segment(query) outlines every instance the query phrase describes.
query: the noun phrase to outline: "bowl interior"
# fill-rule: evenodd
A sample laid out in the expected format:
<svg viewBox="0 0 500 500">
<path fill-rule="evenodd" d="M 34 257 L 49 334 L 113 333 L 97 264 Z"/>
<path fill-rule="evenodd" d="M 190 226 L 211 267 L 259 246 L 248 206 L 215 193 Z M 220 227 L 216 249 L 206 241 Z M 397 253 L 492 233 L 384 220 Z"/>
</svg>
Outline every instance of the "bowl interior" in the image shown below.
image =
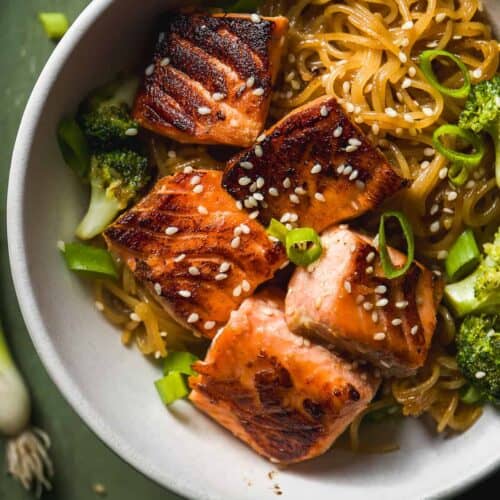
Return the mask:
<svg viewBox="0 0 500 500">
<path fill-rule="evenodd" d="M 11 172 L 8 213 L 10 257 L 17 291 L 24 317 L 39 353 L 51 375 L 69 401 L 95 432 L 120 455 L 153 479 L 189 497 L 217 499 L 226 498 L 276 498 L 274 485 L 278 484 L 288 499 L 303 499 L 306 495 L 318 498 L 336 497 L 344 499 L 365 498 L 368 487 L 371 498 L 401 498 L 402 487 L 406 497 L 422 498 L 446 493 L 494 467 L 500 459 L 500 434 L 498 430 L 498 416 L 490 409 L 471 431 L 452 438 L 439 437 L 422 422 L 409 420 L 390 430 L 401 446 L 399 451 L 381 455 L 356 455 L 337 449 L 312 462 L 278 471 L 272 481 L 267 474 L 275 468 L 185 402 L 180 402 L 167 412 L 155 393 L 153 382 L 159 375 L 158 367 L 147 361 L 134 349 L 121 347 L 119 332 L 108 324 L 94 307 L 89 285 L 66 269 L 56 247 L 57 240 L 72 240 L 74 228 L 85 206 L 85 191 L 61 158 L 54 135 L 57 123 L 64 114 L 73 111 L 84 94 L 135 61 L 140 61 L 157 14 L 176 3 L 163 0 L 101 0 L 90 5 L 56 50 L 41 77 L 29 102 L 18 137 Z"/>
</svg>

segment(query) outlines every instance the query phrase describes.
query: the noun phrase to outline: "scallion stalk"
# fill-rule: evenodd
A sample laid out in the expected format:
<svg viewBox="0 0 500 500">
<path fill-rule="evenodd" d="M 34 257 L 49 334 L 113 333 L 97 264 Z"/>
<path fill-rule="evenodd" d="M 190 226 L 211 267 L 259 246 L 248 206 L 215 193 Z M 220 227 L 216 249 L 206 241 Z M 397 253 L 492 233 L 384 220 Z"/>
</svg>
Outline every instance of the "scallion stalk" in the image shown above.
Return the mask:
<svg viewBox="0 0 500 500">
<path fill-rule="evenodd" d="M 169 405 L 178 400 L 187 396 L 188 392 L 188 389 L 182 374 L 174 370 L 155 382 L 155 386 L 164 404 Z"/>
<path fill-rule="evenodd" d="M 317 260 L 322 255 L 322 248 L 321 241 L 318 234 L 313 228 L 301 228 L 293 229 L 286 234 L 286 243 L 285 243 L 287 254 L 291 262 L 299 266 L 307 266 Z"/>
<path fill-rule="evenodd" d="M 114 278 L 118 278 L 118 275 L 115 264 L 111 255 L 108 251 L 104 249 L 78 243 L 66 243 L 60 242 L 59 247 L 65 259 L 67 266 L 70 270 L 95 275 L 108 276 Z"/>
<path fill-rule="evenodd" d="M 471 229 L 466 229 L 457 239 L 449 250 L 448 255 L 445 261 L 445 267 L 448 278 L 452 281 L 456 281 L 461 279 L 472 272 L 476 268 L 480 261 L 480 252 L 475 239 L 474 234 Z"/>
<path fill-rule="evenodd" d="M 42 12 L 37 15 L 48 37 L 53 40 L 60 40 L 69 28 L 69 21 L 64 13 L 56 12 Z"/>
<path fill-rule="evenodd" d="M 285 244 L 286 240 L 286 236 L 288 232 L 288 230 L 284 224 L 273 218 L 272 218 L 268 226 L 267 231 L 268 234 L 282 243 Z"/>
<path fill-rule="evenodd" d="M 164 361 L 163 368 L 163 373 L 166 375 L 172 372 L 178 372 L 187 375 L 195 375 L 196 373 L 194 369 L 192 368 L 192 364 L 198 360 L 197 356 L 189 352 L 183 351 L 170 351 Z"/>
<path fill-rule="evenodd" d="M 33 488 L 39 497 L 43 488 L 50 489 L 51 485 L 50 480 L 53 475 L 53 466 L 47 451 L 50 446 L 50 440 L 45 432 L 30 426 L 31 406 L 29 392 L 21 375 L 16 366 L 9 350 L 2 326 L 0 324 L 0 435 L 7 438 L 6 455 L 7 471 L 28 490 Z"/>
</svg>

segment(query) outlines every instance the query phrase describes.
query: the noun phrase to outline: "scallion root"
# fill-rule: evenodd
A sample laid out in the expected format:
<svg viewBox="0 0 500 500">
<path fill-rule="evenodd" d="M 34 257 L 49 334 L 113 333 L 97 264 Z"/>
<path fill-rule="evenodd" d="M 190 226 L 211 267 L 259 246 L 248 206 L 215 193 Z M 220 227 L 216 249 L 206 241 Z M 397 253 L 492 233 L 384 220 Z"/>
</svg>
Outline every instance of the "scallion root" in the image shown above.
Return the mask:
<svg viewBox="0 0 500 500">
<path fill-rule="evenodd" d="M 7 466 L 8 472 L 24 486 L 28 490 L 33 489 L 38 499 L 41 496 L 43 489 L 50 490 L 52 486 L 50 481 L 54 473 L 53 465 L 48 453 L 51 444 L 49 436 L 42 430 L 33 427 L 24 431 L 18 436 L 7 441 Z"/>
</svg>

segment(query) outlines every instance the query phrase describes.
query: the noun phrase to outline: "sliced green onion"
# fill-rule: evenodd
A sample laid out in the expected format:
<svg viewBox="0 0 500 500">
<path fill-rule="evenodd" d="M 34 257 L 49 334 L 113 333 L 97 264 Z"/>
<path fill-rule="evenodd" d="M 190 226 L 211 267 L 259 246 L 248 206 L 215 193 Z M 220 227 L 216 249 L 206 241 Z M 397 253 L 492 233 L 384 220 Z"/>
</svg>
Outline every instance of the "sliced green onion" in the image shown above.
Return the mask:
<svg viewBox="0 0 500 500">
<path fill-rule="evenodd" d="M 60 40 L 69 28 L 69 23 L 67 18 L 65 14 L 58 12 L 43 12 L 38 14 L 39 19 L 48 37 L 53 40 Z"/>
<path fill-rule="evenodd" d="M 68 268 L 73 271 L 88 273 L 117 278 L 118 274 L 112 256 L 107 250 L 91 246 L 78 243 L 67 243 L 59 245 L 64 257 Z"/>
<path fill-rule="evenodd" d="M 196 375 L 196 371 L 192 368 L 192 364 L 198 360 L 198 357 L 191 353 L 182 351 L 177 352 L 169 352 L 167 356 L 164 361 L 163 368 L 163 373 L 166 375 L 172 372 L 178 372 L 187 375 Z"/>
<path fill-rule="evenodd" d="M 77 123 L 73 118 L 66 117 L 62 119 L 58 126 L 57 135 L 59 146 L 63 157 L 67 165 L 71 167 L 80 177 L 85 177 L 90 167 L 90 155 L 85 135 Z"/>
<path fill-rule="evenodd" d="M 434 49 L 432 50 L 426 50 L 420 54 L 420 68 L 431 85 L 444 95 L 445 95 L 455 98 L 466 98 L 470 92 L 471 86 L 471 81 L 468 69 L 467 68 L 460 58 L 447 51 L 443 50 Z M 440 83 L 435 74 L 432 67 L 432 60 L 439 56 L 448 58 L 455 63 L 463 74 L 464 82 L 461 88 L 452 88 L 444 86 Z"/>
<path fill-rule="evenodd" d="M 459 186 L 463 185 L 467 180 L 469 176 L 469 170 L 464 165 L 460 165 L 452 162 L 448 170 L 448 178 L 454 185 Z"/>
<path fill-rule="evenodd" d="M 287 254 L 291 262 L 299 266 L 306 266 L 317 260 L 322 255 L 322 247 L 320 239 L 315 230 L 311 228 L 298 228 L 292 230 L 287 233 L 285 243 Z"/>
<path fill-rule="evenodd" d="M 267 229 L 267 233 L 271 236 L 277 239 L 284 244 L 286 243 L 286 237 L 288 230 L 284 224 L 273 218 L 272 218 Z"/>
<path fill-rule="evenodd" d="M 382 214 L 380 220 L 378 236 L 379 236 L 379 251 L 383 270 L 386 277 L 392 279 L 399 277 L 405 274 L 413 262 L 415 249 L 413 233 L 410 223 L 404 214 L 398 211 L 389 211 Z M 391 217 L 393 217 L 397 219 L 401 227 L 404 236 L 406 240 L 407 252 L 407 259 L 405 263 L 402 267 L 396 267 L 391 260 L 387 246 L 385 228 L 385 220 Z"/>
<path fill-rule="evenodd" d="M 485 153 L 485 146 L 481 137 L 459 127 L 455 125 L 446 124 L 437 128 L 433 134 L 433 143 L 436 150 L 451 161 L 461 166 L 464 166 L 470 169 L 476 167 L 481 161 Z M 473 146 L 475 150 L 475 152 L 469 154 L 449 149 L 443 145 L 440 139 L 443 135 L 452 135 L 463 139 Z"/>
<path fill-rule="evenodd" d="M 178 372 L 171 372 L 155 382 L 155 386 L 164 404 L 169 405 L 178 400 L 186 397 L 188 393 L 188 389 L 182 374 Z"/>
<path fill-rule="evenodd" d="M 478 403 L 483 399 L 482 395 L 479 390 L 475 387 L 471 385 L 464 387 L 465 388 L 461 392 L 460 400 L 466 404 L 472 405 Z"/>
<path fill-rule="evenodd" d="M 466 229 L 457 239 L 449 250 L 445 263 L 446 272 L 448 277 L 451 281 L 457 281 L 471 273 L 480 262 L 480 252 L 475 239 L 473 231 L 470 229 Z"/>
</svg>

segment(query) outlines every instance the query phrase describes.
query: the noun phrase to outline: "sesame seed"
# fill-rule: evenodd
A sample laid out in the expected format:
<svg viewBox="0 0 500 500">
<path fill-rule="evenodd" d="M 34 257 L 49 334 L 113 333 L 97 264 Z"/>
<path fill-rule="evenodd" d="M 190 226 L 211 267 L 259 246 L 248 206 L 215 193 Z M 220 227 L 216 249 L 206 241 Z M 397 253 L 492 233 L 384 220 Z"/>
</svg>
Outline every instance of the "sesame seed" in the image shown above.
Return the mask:
<svg viewBox="0 0 500 500">
<path fill-rule="evenodd" d="M 145 69 L 145 73 L 147 76 L 151 76 L 153 74 L 155 66 L 153 65 L 155 64 L 151 64 Z"/>
<path fill-rule="evenodd" d="M 260 96 L 264 95 L 265 90 L 261 87 L 259 87 L 252 91 L 252 93 L 256 96 Z"/>
<path fill-rule="evenodd" d="M 383 332 L 379 332 L 374 334 L 373 339 L 377 341 L 381 341 L 385 339 L 386 338 L 386 334 Z"/>
<path fill-rule="evenodd" d="M 435 233 L 439 231 L 440 227 L 440 222 L 438 221 L 434 221 L 434 222 L 430 224 L 429 229 L 431 233 Z"/>
<path fill-rule="evenodd" d="M 292 222 L 297 222 L 298 220 L 298 215 L 295 213 L 289 213 L 289 220 Z"/>
<path fill-rule="evenodd" d="M 192 324 L 192 323 L 196 323 L 199 319 L 199 315 L 196 313 L 192 313 L 188 316 L 187 321 L 187 323 Z"/>
<path fill-rule="evenodd" d="M 225 273 L 219 273 L 215 276 L 215 280 L 217 281 L 221 281 L 227 279 L 228 275 Z"/>
<path fill-rule="evenodd" d="M 222 93 L 218 92 L 214 92 L 212 95 L 213 100 L 218 101 L 220 101 L 224 99 L 225 95 Z"/>
<path fill-rule="evenodd" d="M 240 284 L 233 289 L 232 295 L 235 297 L 239 297 L 241 295 L 242 289 Z"/>
<path fill-rule="evenodd" d="M 373 134 L 378 135 L 380 131 L 380 127 L 378 123 L 374 122 L 376 123 L 373 123 L 371 128 L 373 133 Z"/>
<path fill-rule="evenodd" d="M 357 178 L 359 173 L 358 170 L 354 170 L 350 176 L 349 175 L 349 180 L 352 181 L 356 179 Z"/>
<path fill-rule="evenodd" d="M 295 204 L 299 204 L 300 202 L 300 201 L 299 197 L 295 194 L 290 194 L 289 197 L 290 201 Z"/>
<path fill-rule="evenodd" d="M 258 145 L 256 145 L 254 149 L 255 155 L 258 157 L 262 157 L 263 155 L 263 151 L 262 146 Z"/>
<path fill-rule="evenodd" d="M 414 119 L 412 114 L 410 113 L 404 113 L 403 115 L 403 119 L 408 122 L 414 122 Z"/>
<path fill-rule="evenodd" d="M 350 88 L 351 86 L 349 81 L 344 81 L 342 87 L 344 93 L 348 93 L 350 90 Z"/>
<path fill-rule="evenodd" d="M 357 146 L 349 145 L 345 148 L 345 151 L 349 153 L 352 152 L 356 151 L 358 148 Z"/>
<path fill-rule="evenodd" d="M 465 188 L 467 189 L 471 189 L 475 187 L 476 184 L 474 180 L 470 179 L 472 180 L 470 180 L 465 184 Z"/>
<path fill-rule="evenodd" d="M 197 108 L 197 110 L 198 114 L 203 115 L 207 115 L 211 113 L 211 109 L 209 107 L 205 106 L 201 106 Z"/>
<path fill-rule="evenodd" d="M 198 194 L 202 193 L 204 189 L 203 185 L 199 184 L 193 188 L 193 192 L 197 194 Z"/>
<path fill-rule="evenodd" d="M 412 80 L 409 78 L 404 78 L 404 79 L 401 86 L 404 90 L 405 89 L 409 88 L 412 84 Z"/>
<path fill-rule="evenodd" d="M 429 161 L 425 160 L 420 163 L 420 168 L 423 170 L 427 169 L 429 167 L 430 163 Z"/>
<path fill-rule="evenodd" d="M 353 137 L 354 138 L 350 138 L 348 141 L 349 144 L 355 146 L 359 146 L 363 143 L 358 139 Z"/>
<path fill-rule="evenodd" d="M 379 307 L 385 307 L 389 302 L 387 298 L 382 298 L 376 301 L 376 306 Z"/>
<path fill-rule="evenodd" d="M 256 181 L 256 187 L 259 189 L 263 187 L 265 183 L 265 179 L 262 177 L 258 177 Z"/>
<path fill-rule="evenodd" d="M 174 258 L 174 262 L 178 263 L 179 262 L 180 262 L 185 259 L 186 255 L 185 253 L 182 253 L 180 254 L 176 257 Z"/>
<path fill-rule="evenodd" d="M 396 318 L 392 320 L 391 323 L 394 326 L 398 326 L 402 324 L 402 320 L 400 318 Z"/>
<path fill-rule="evenodd" d="M 425 149 L 424 147 L 424 156 L 430 157 L 435 155 L 435 151 L 434 148 L 430 147 L 426 147 Z"/>
<path fill-rule="evenodd" d="M 383 294 L 387 292 L 387 287 L 384 285 L 377 285 L 379 286 L 375 287 L 375 293 L 379 294 Z"/>
<path fill-rule="evenodd" d="M 438 46 L 438 41 L 434 40 L 436 41 L 432 41 L 426 44 L 426 47 L 430 48 L 434 48 Z"/>
<path fill-rule="evenodd" d="M 355 184 L 357 189 L 361 191 L 365 189 L 366 186 L 364 182 L 360 180 L 356 180 Z"/>
<path fill-rule="evenodd" d="M 403 52 L 401 50 L 398 55 L 400 61 L 404 64 L 408 61 L 407 55 Z"/>
<path fill-rule="evenodd" d="M 240 245 L 241 240 L 239 236 L 238 236 L 234 238 L 233 238 L 231 242 L 231 247 L 235 249 L 239 247 Z"/>
<path fill-rule="evenodd" d="M 238 164 L 243 168 L 247 170 L 251 170 L 253 167 L 253 163 L 252 163 L 248 161 L 243 161 Z"/>
<path fill-rule="evenodd" d="M 246 87 L 251 88 L 255 83 L 255 78 L 253 75 L 246 80 Z"/>
<path fill-rule="evenodd" d="M 197 175 L 196 175 L 191 178 L 190 183 L 192 185 L 196 185 L 200 183 L 201 181 L 201 177 Z"/>
<path fill-rule="evenodd" d="M 336 139 L 337 138 L 341 136 L 343 132 L 343 127 L 339 126 L 334 130 L 333 135 Z"/>
<path fill-rule="evenodd" d="M 252 181 L 250 177 L 244 176 L 245 177 L 241 177 L 238 181 L 238 184 L 241 186 L 245 186 L 249 185 Z"/>
<path fill-rule="evenodd" d="M 317 163 L 311 169 L 311 174 L 317 174 L 321 172 L 322 168 L 322 166 L 321 165 Z"/>
<path fill-rule="evenodd" d="M 164 67 L 169 65 L 170 63 L 170 58 L 166 57 L 164 58 L 160 61 L 160 66 Z"/>
<path fill-rule="evenodd" d="M 252 13 L 250 17 L 251 21 L 255 23 L 259 23 L 261 20 L 260 16 L 258 14 L 254 13 Z"/>
<path fill-rule="evenodd" d="M 363 303 L 363 308 L 367 311 L 368 311 L 372 310 L 374 306 L 372 306 L 374 305 L 370 302 L 367 301 Z"/>
<path fill-rule="evenodd" d="M 199 269 L 195 266 L 190 266 L 188 269 L 189 274 L 193 276 L 201 275 Z"/>
<path fill-rule="evenodd" d="M 187 166 L 183 169 L 183 173 L 186 174 L 191 174 L 193 171 L 194 170 L 193 167 L 189 166 Z"/>
<path fill-rule="evenodd" d="M 319 192 L 316 192 L 314 196 L 314 198 L 318 201 L 323 202 L 327 201 L 326 200 L 323 194 Z"/>
<path fill-rule="evenodd" d="M 346 165 L 343 171 L 343 175 L 348 176 L 350 175 L 353 169 L 351 165 Z"/>
<path fill-rule="evenodd" d="M 206 321 L 204 324 L 204 329 L 209 330 L 213 329 L 215 327 L 216 323 L 215 321 Z"/>
<path fill-rule="evenodd" d="M 133 312 L 129 315 L 129 316 L 132 321 L 136 322 L 140 322 L 141 320 L 140 316 L 137 313 Z"/>
<path fill-rule="evenodd" d="M 199 213 L 203 215 L 207 215 L 208 213 L 208 209 L 205 207 L 201 205 L 197 207 L 197 209 Z"/>
<path fill-rule="evenodd" d="M 379 315 L 378 315 L 377 311 L 373 311 L 371 315 L 371 318 L 373 323 L 377 323 L 379 319 Z"/>
<path fill-rule="evenodd" d="M 291 182 L 290 177 L 289 179 L 288 177 L 283 180 L 283 186 L 286 190 L 287 189 L 291 187 Z"/>
<path fill-rule="evenodd" d="M 411 329 L 410 331 L 411 335 L 416 335 L 419 329 L 419 326 L 418 325 L 414 325 Z"/>
<path fill-rule="evenodd" d="M 441 23 L 446 18 L 446 14 L 442 12 L 439 12 L 435 17 L 435 19 L 437 23 Z"/>
<path fill-rule="evenodd" d="M 294 192 L 298 195 L 303 195 L 307 194 L 307 191 L 301 186 L 300 186 L 296 188 L 295 187 Z"/>
<path fill-rule="evenodd" d="M 432 108 L 425 106 L 423 108 L 422 106 L 422 111 L 424 114 L 425 115 L 429 117 L 434 115 L 435 113 L 435 112 Z"/>
<path fill-rule="evenodd" d="M 365 297 L 361 294 L 360 294 L 358 295 L 357 295 L 356 299 L 356 303 L 357 305 L 361 304 L 364 300 Z"/>
<path fill-rule="evenodd" d="M 159 359 L 161 356 L 161 352 L 159 351 L 155 351 L 154 355 L 155 359 Z"/>
<path fill-rule="evenodd" d="M 320 115 L 324 117 L 328 116 L 328 110 L 326 106 L 322 106 L 320 109 Z"/>
<path fill-rule="evenodd" d="M 485 377 L 486 375 L 487 374 L 483 371 L 477 371 L 475 374 L 475 378 L 477 379 L 481 379 Z"/>
<path fill-rule="evenodd" d="M 369 263 L 373 262 L 373 259 L 374 261 L 376 255 L 375 252 L 371 251 L 366 257 L 366 262 Z"/>
<path fill-rule="evenodd" d="M 343 173 L 346 166 L 345 164 L 342 164 L 338 166 L 336 170 L 338 174 L 342 174 Z"/>
<path fill-rule="evenodd" d="M 390 107 L 386 107 L 385 110 L 385 114 L 389 116 L 390 117 L 396 117 L 398 114 L 396 110 L 394 108 Z"/>
<path fill-rule="evenodd" d="M 432 205 L 429 212 L 431 216 L 432 215 L 435 215 L 439 210 L 439 205 L 436 203 Z"/>
<path fill-rule="evenodd" d="M 447 196 L 448 201 L 453 201 L 457 199 L 458 195 L 459 194 L 455 191 L 450 191 L 447 195 Z"/>
<path fill-rule="evenodd" d="M 250 291 L 251 287 L 250 283 L 246 280 L 243 280 L 241 284 L 242 290 L 246 292 Z"/>
<path fill-rule="evenodd" d="M 259 192 L 257 192 L 253 194 L 253 198 L 258 201 L 262 201 L 264 200 L 264 196 Z"/>
<path fill-rule="evenodd" d="M 481 68 L 477 68 L 471 72 L 472 76 L 477 79 L 481 78 L 483 73 L 482 72 Z"/>
<path fill-rule="evenodd" d="M 395 304 L 396 308 L 401 309 L 405 309 L 408 305 L 408 301 L 404 300 L 400 301 L 397 301 Z"/>
<path fill-rule="evenodd" d="M 416 68 L 412 66 L 408 70 L 408 75 L 412 78 L 416 76 Z"/>
<path fill-rule="evenodd" d="M 266 137 L 266 135 L 264 134 L 262 134 L 257 137 L 256 141 L 259 142 L 259 143 L 264 141 Z"/>
<path fill-rule="evenodd" d="M 95 304 L 95 306 L 98 311 L 102 311 L 104 310 L 104 306 L 102 302 L 98 301 L 96 301 Z"/>
<path fill-rule="evenodd" d="M 350 113 L 353 113 L 355 109 L 355 105 L 350 102 L 346 103 L 346 111 Z"/>
<path fill-rule="evenodd" d="M 162 287 L 161 287 L 160 283 L 155 283 L 154 286 L 154 290 L 157 295 L 161 295 L 162 291 Z"/>
<path fill-rule="evenodd" d="M 180 230 L 176 227 L 170 226 L 172 227 L 168 227 L 165 229 L 165 233 L 170 236 L 175 234 Z"/>
<path fill-rule="evenodd" d="M 229 262 L 224 262 L 220 265 L 219 270 L 222 274 L 223 273 L 227 272 L 230 268 L 230 266 L 231 266 Z"/>
<path fill-rule="evenodd" d="M 250 193 L 255 193 L 257 189 L 257 185 L 256 182 L 254 182 L 250 184 L 249 189 Z"/>
<path fill-rule="evenodd" d="M 279 193 L 277 189 L 278 188 L 272 187 L 270 188 L 269 188 L 268 192 L 270 195 L 275 197 L 279 196 Z"/>
<path fill-rule="evenodd" d="M 180 295 L 182 297 L 187 298 L 191 297 L 191 292 L 188 290 L 180 290 L 179 292 L 178 290 L 178 295 Z"/>
<path fill-rule="evenodd" d="M 347 292 L 350 293 L 352 292 L 352 287 L 350 282 L 348 281 L 344 281 L 344 287 Z"/>
<path fill-rule="evenodd" d="M 138 129 L 136 128 L 129 128 L 125 131 L 125 135 L 128 136 L 136 136 L 138 133 Z"/>
<path fill-rule="evenodd" d="M 413 21 L 409 20 L 410 21 L 407 21 L 400 27 L 404 30 L 410 30 L 412 29 L 414 25 Z"/>
<path fill-rule="evenodd" d="M 255 211 L 254 211 L 249 214 L 249 218 L 252 219 L 256 219 L 259 215 L 259 211 L 257 210 Z"/>
<path fill-rule="evenodd" d="M 290 213 L 287 212 L 283 214 L 280 219 L 280 222 L 285 223 L 289 221 L 290 219 Z"/>
</svg>

